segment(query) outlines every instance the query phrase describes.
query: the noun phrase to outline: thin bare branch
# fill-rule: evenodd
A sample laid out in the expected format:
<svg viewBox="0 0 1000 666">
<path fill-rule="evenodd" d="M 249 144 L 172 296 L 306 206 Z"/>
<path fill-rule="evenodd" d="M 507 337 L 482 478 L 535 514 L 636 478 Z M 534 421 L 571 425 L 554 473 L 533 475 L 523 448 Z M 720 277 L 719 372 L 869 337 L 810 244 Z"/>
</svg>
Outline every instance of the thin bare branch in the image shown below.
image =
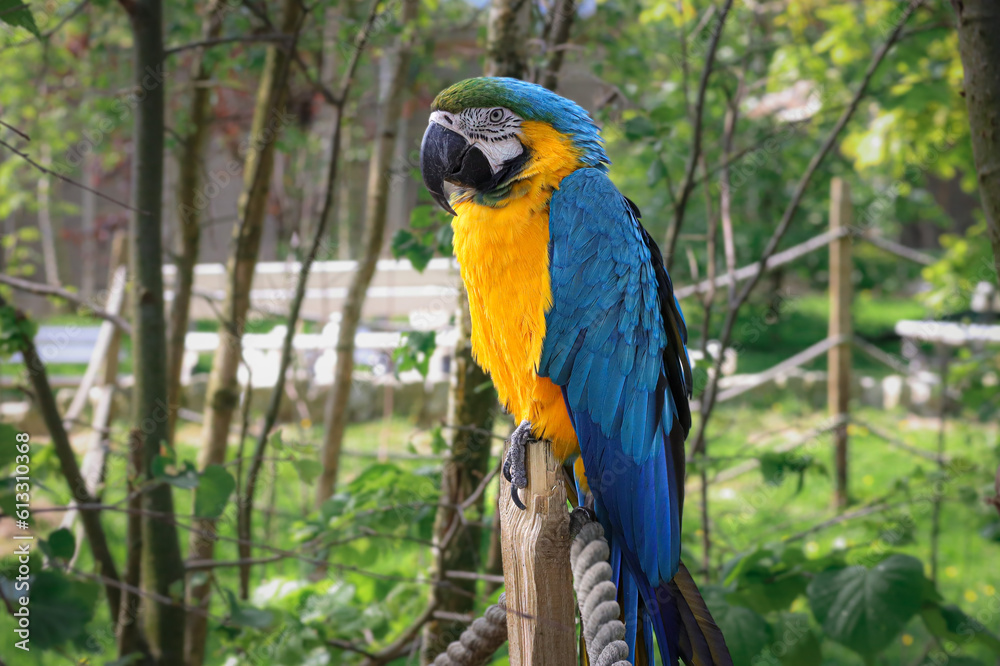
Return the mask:
<svg viewBox="0 0 1000 666">
<path fill-rule="evenodd" d="M 27 162 L 41 173 L 55 177 L 77 188 L 90 192 L 103 199 L 129 210 L 143 214 L 146 214 L 128 204 L 100 192 L 68 177 L 45 167 L 34 160 L 30 156 L 0 139 L 0 145 L 6 148 Z"/>
<path fill-rule="evenodd" d="M 718 19 L 706 52 L 706 57 L 699 84 L 699 88 L 693 113 L 693 132 L 692 143 L 685 175 L 674 211 L 674 217 L 669 229 L 664 249 L 664 258 L 668 272 L 671 267 L 678 237 L 689 198 L 694 186 L 695 172 L 700 160 L 704 119 L 705 101 L 709 80 L 713 67 L 716 53 L 727 18 L 733 4 L 733 0 L 726 0 Z"/>
<path fill-rule="evenodd" d="M 171 47 L 164 50 L 164 56 L 169 56 L 189 50 L 234 43 L 268 43 L 275 42 L 288 44 L 293 41 L 293 36 L 280 33 L 274 33 L 270 34 L 255 34 L 215 38 L 202 40 Z"/>
<path fill-rule="evenodd" d="M 32 294 L 59 298 L 75 305 L 95 317 L 113 323 L 124 333 L 130 335 L 132 331 L 131 324 L 125 319 L 119 315 L 95 308 L 84 298 L 59 286 L 44 284 L 28 280 L 0 274 L 0 284 L 5 284 L 17 290 Z"/>
<path fill-rule="evenodd" d="M 21 137 L 27 141 L 31 140 L 29 135 L 17 128 L 1 120 L 0 121 L 0 125 L 8 129 Z"/>
</svg>

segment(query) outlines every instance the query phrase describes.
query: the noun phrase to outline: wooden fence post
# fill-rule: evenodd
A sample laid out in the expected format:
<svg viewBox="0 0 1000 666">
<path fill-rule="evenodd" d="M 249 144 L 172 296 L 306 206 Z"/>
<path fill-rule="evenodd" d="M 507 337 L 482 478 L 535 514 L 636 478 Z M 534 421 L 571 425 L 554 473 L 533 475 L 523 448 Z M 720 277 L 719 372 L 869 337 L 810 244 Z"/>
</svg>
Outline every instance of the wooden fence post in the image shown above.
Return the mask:
<svg viewBox="0 0 1000 666">
<path fill-rule="evenodd" d="M 848 503 L 848 417 L 851 382 L 851 347 L 852 323 L 851 314 L 852 292 L 851 278 L 853 267 L 851 254 L 852 242 L 849 233 L 830 242 L 829 271 L 829 293 L 830 299 L 829 338 L 843 338 L 842 342 L 832 347 L 828 354 L 828 407 L 831 418 L 840 419 L 841 423 L 834 429 L 835 461 L 835 506 L 842 510 Z M 833 233 L 850 227 L 852 222 L 852 212 L 848 185 L 841 178 L 834 178 L 831 183 L 830 208 L 830 226 Z"/>
<path fill-rule="evenodd" d="M 559 463 L 553 456 L 549 442 L 532 442 L 527 445 L 526 463 L 529 485 L 518 492 L 527 509 L 519 510 L 510 499 L 510 484 L 501 477 L 499 503 L 510 662 L 511 666 L 576 666 L 576 644 L 575 610 L 569 552 L 571 544 L 566 492 Z"/>
</svg>

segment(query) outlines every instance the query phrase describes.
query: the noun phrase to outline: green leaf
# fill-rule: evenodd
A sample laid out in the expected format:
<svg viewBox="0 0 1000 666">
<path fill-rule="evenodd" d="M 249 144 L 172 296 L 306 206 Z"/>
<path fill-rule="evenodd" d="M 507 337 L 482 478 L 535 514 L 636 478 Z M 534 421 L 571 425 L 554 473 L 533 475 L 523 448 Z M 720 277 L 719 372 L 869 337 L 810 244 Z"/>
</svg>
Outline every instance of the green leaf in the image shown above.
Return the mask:
<svg viewBox="0 0 1000 666">
<path fill-rule="evenodd" d="M 292 463 L 302 482 L 307 485 L 312 485 L 321 473 L 323 468 L 321 463 L 312 459 L 297 459 Z"/>
<path fill-rule="evenodd" d="M 786 475 L 798 474 L 798 485 L 796 493 L 802 490 L 805 472 L 809 469 L 815 467 L 822 470 L 821 466 L 817 465 L 810 456 L 800 456 L 793 452 L 768 452 L 759 456 L 760 469 L 765 482 L 773 486 L 781 485 Z"/>
<path fill-rule="evenodd" d="M 16 483 L 15 479 L 11 477 L 12 478 L 0 479 L 0 510 L 6 516 L 15 516 L 17 509 L 16 505 L 17 503 L 15 488 Z M 34 525 L 34 518 L 29 513 L 28 521 L 30 525 Z"/>
<path fill-rule="evenodd" d="M 454 234 L 451 224 L 444 224 L 438 228 L 434 238 L 437 245 L 436 249 L 438 254 L 449 257 L 454 254 L 453 244 Z"/>
<path fill-rule="evenodd" d="M 741 583 L 737 591 L 727 596 L 729 601 L 752 609 L 761 614 L 788 609 L 794 600 L 806 590 L 808 582 L 804 575 L 797 573 L 788 573 L 775 576 L 770 576 L 758 581 Z"/>
<path fill-rule="evenodd" d="M 1000 639 L 979 621 L 967 615 L 957 606 L 948 604 L 926 603 L 921 611 L 921 618 L 930 632 L 937 637 L 960 644 L 970 640 L 975 640 L 991 650 L 995 655 L 1000 656 Z"/>
<path fill-rule="evenodd" d="M 19 0 L 0 0 L 0 22 L 6 23 L 12 26 L 24 28 L 30 32 L 35 36 L 41 38 L 41 36 L 33 16 L 28 8 L 26 3 Z"/>
<path fill-rule="evenodd" d="M 75 536 L 71 530 L 64 528 L 60 528 L 50 534 L 47 541 L 50 557 L 69 560 L 75 552 L 76 545 Z"/>
<path fill-rule="evenodd" d="M 37 331 L 37 324 L 27 317 L 21 316 L 13 306 L 7 305 L 0 308 L 0 356 L 10 355 L 23 350 L 28 341 L 34 338 Z"/>
<path fill-rule="evenodd" d="M 767 650 L 784 666 L 820 666 L 823 661 L 820 639 L 810 625 L 809 617 L 802 613 L 781 613 L 773 627 L 773 641 Z"/>
<path fill-rule="evenodd" d="M 95 583 L 71 580 L 61 573 L 53 570 L 46 570 L 35 574 L 30 583 L 31 645 L 43 650 L 53 648 L 73 639 L 82 634 L 86 626 L 93 618 L 95 605 L 99 592 L 99 586 Z"/>
<path fill-rule="evenodd" d="M 414 229 L 426 229 L 435 225 L 436 221 L 434 213 L 434 207 L 430 206 L 417 206 L 412 210 L 410 218 L 410 227 Z"/>
<path fill-rule="evenodd" d="M 175 487 L 182 489 L 192 489 L 197 488 L 200 482 L 199 476 L 194 466 L 190 462 L 185 461 L 183 470 L 176 472 L 171 472 L 171 468 L 176 466 L 173 459 L 158 454 L 154 459 L 151 465 L 153 476 Z"/>
<path fill-rule="evenodd" d="M 817 574 L 806 590 L 812 612 L 829 637 L 864 656 L 872 656 L 888 646 L 902 630 L 911 617 L 920 610 L 924 583 L 923 567 L 919 560 L 906 555 L 892 555 L 870 569 L 858 565 Z"/>
<path fill-rule="evenodd" d="M 624 125 L 624 129 L 625 135 L 628 140 L 632 141 L 656 134 L 656 129 L 647 116 L 643 115 L 637 115 L 627 120 Z"/>
<path fill-rule="evenodd" d="M 771 628 L 761 615 L 748 608 L 726 604 L 716 605 L 711 610 L 715 619 L 724 636 L 734 664 L 752 664 L 756 656 L 768 646 L 771 640 Z"/>
<path fill-rule="evenodd" d="M 667 176 L 667 170 L 662 160 L 658 157 L 654 157 L 650 163 L 647 172 L 647 187 L 653 187 L 656 185 Z"/>
<path fill-rule="evenodd" d="M 276 430 L 271 436 L 268 442 L 273 452 L 278 452 L 282 451 L 286 448 L 283 442 L 281 430 Z"/>
<path fill-rule="evenodd" d="M 448 445 L 442 433 L 442 428 L 439 426 L 432 429 L 430 433 L 431 435 L 431 439 L 430 444 L 432 453 L 439 454 L 448 448 Z"/>
<path fill-rule="evenodd" d="M 4 423 L 0 423 L 0 469 L 13 462 L 18 454 L 16 447 L 16 436 L 18 432 L 15 428 L 8 424 Z"/>
<path fill-rule="evenodd" d="M 180 578 L 173 581 L 168 587 L 168 595 L 174 600 L 179 602 L 184 600 L 185 596 L 185 582 L 184 578 Z"/>
<path fill-rule="evenodd" d="M 979 533 L 981 537 L 989 541 L 1000 542 L 1000 521 L 994 521 L 989 523 L 980 529 Z"/>
<path fill-rule="evenodd" d="M 230 496 L 235 488 L 235 480 L 229 472 L 221 465 L 208 465 L 200 476 L 200 481 L 195 496 L 194 514 L 201 518 L 215 518 L 221 515 Z"/>
<path fill-rule="evenodd" d="M 932 653 L 927 660 L 921 662 L 920 666 L 988 666 L 981 661 L 974 658 L 962 656 L 949 656 L 946 661 L 942 662 L 934 657 L 937 656 Z"/>
<path fill-rule="evenodd" d="M 303 605 L 300 614 L 300 618 L 303 623 L 314 625 L 318 627 L 334 627 L 337 634 L 344 635 L 363 628 L 362 614 L 358 607 L 355 599 L 356 589 L 353 585 L 342 583 L 336 583 L 329 588 L 325 594 L 317 594 L 309 597 Z"/>
<path fill-rule="evenodd" d="M 270 611 L 257 608 L 247 605 L 243 605 L 239 604 L 233 592 L 227 589 L 222 589 L 227 599 L 230 611 L 229 619 L 230 623 L 240 627 L 245 627 L 257 629 L 265 629 L 272 625 L 274 621 L 274 614 Z"/>
<path fill-rule="evenodd" d="M 408 259 L 418 272 L 422 272 L 433 257 L 436 248 L 431 244 L 426 244 L 409 230 L 401 229 L 394 234 L 391 244 L 392 253 L 394 257 Z"/>
<path fill-rule="evenodd" d="M 230 621 L 239 626 L 260 629 L 265 629 L 272 625 L 274 621 L 274 614 L 270 611 L 256 608 L 249 606 L 243 606 L 230 616 Z"/>
<path fill-rule="evenodd" d="M 433 330 L 428 332 L 416 331 L 409 331 L 402 334 L 400 344 L 393 352 L 392 358 L 395 364 L 395 370 L 397 378 L 400 372 L 416 369 L 425 379 L 429 371 L 430 360 L 436 348 L 436 334 Z"/>
</svg>

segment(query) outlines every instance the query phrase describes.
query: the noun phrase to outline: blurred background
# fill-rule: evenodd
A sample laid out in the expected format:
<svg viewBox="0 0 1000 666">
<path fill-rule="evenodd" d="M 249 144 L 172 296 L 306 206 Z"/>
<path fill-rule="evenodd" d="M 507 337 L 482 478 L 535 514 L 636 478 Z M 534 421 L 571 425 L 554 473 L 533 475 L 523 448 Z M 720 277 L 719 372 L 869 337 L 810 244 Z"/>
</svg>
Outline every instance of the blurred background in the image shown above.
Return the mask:
<svg viewBox="0 0 1000 666">
<path fill-rule="evenodd" d="M 0 507 L 0 539 L 15 544 L 17 435 L 30 438 L 32 575 L 30 655 L 15 647 L 15 618 L 0 613 L 0 660 L 10 664 L 428 664 L 502 592 L 497 472 L 504 441 L 514 425 L 470 355 L 466 297 L 452 256 L 449 217 L 435 207 L 419 179 L 419 146 L 434 96 L 452 83 L 485 73 L 531 79 L 583 105 L 603 130 L 615 184 L 642 209 L 642 223 L 662 248 L 689 329 L 695 381 L 683 553 L 739 664 L 1000 664 L 1000 296 L 985 201 L 1000 195 L 973 153 L 970 113 L 995 127 L 1000 108 L 976 110 L 957 13 L 983 7 L 969 22 L 1000 30 L 993 3 L 798 0 L 544 0 L 206 1 L 0 1 Z M 3 551 L 0 596 L 13 614 L 17 568 L 10 548 Z M 491 663 L 508 663 L 504 646 Z"/>
</svg>

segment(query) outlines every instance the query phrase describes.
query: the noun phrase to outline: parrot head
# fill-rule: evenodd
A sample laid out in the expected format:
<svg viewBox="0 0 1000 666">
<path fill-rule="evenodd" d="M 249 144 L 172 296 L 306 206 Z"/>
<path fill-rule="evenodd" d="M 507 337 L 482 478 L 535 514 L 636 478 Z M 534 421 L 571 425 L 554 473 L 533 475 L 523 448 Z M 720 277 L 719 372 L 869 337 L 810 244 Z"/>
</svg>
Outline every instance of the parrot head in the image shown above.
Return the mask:
<svg viewBox="0 0 1000 666">
<path fill-rule="evenodd" d="M 541 86 L 512 78 L 482 77 L 459 82 L 440 93 L 433 103 L 429 124 L 421 143 L 421 169 L 424 183 L 434 199 L 446 211 L 455 216 L 451 203 L 475 198 L 494 205 L 518 192 L 515 185 L 543 173 L 566 172 L 585 167 L 605 169 L 609 162 L 597 127 L 583 108 Z"/>
</svg>

